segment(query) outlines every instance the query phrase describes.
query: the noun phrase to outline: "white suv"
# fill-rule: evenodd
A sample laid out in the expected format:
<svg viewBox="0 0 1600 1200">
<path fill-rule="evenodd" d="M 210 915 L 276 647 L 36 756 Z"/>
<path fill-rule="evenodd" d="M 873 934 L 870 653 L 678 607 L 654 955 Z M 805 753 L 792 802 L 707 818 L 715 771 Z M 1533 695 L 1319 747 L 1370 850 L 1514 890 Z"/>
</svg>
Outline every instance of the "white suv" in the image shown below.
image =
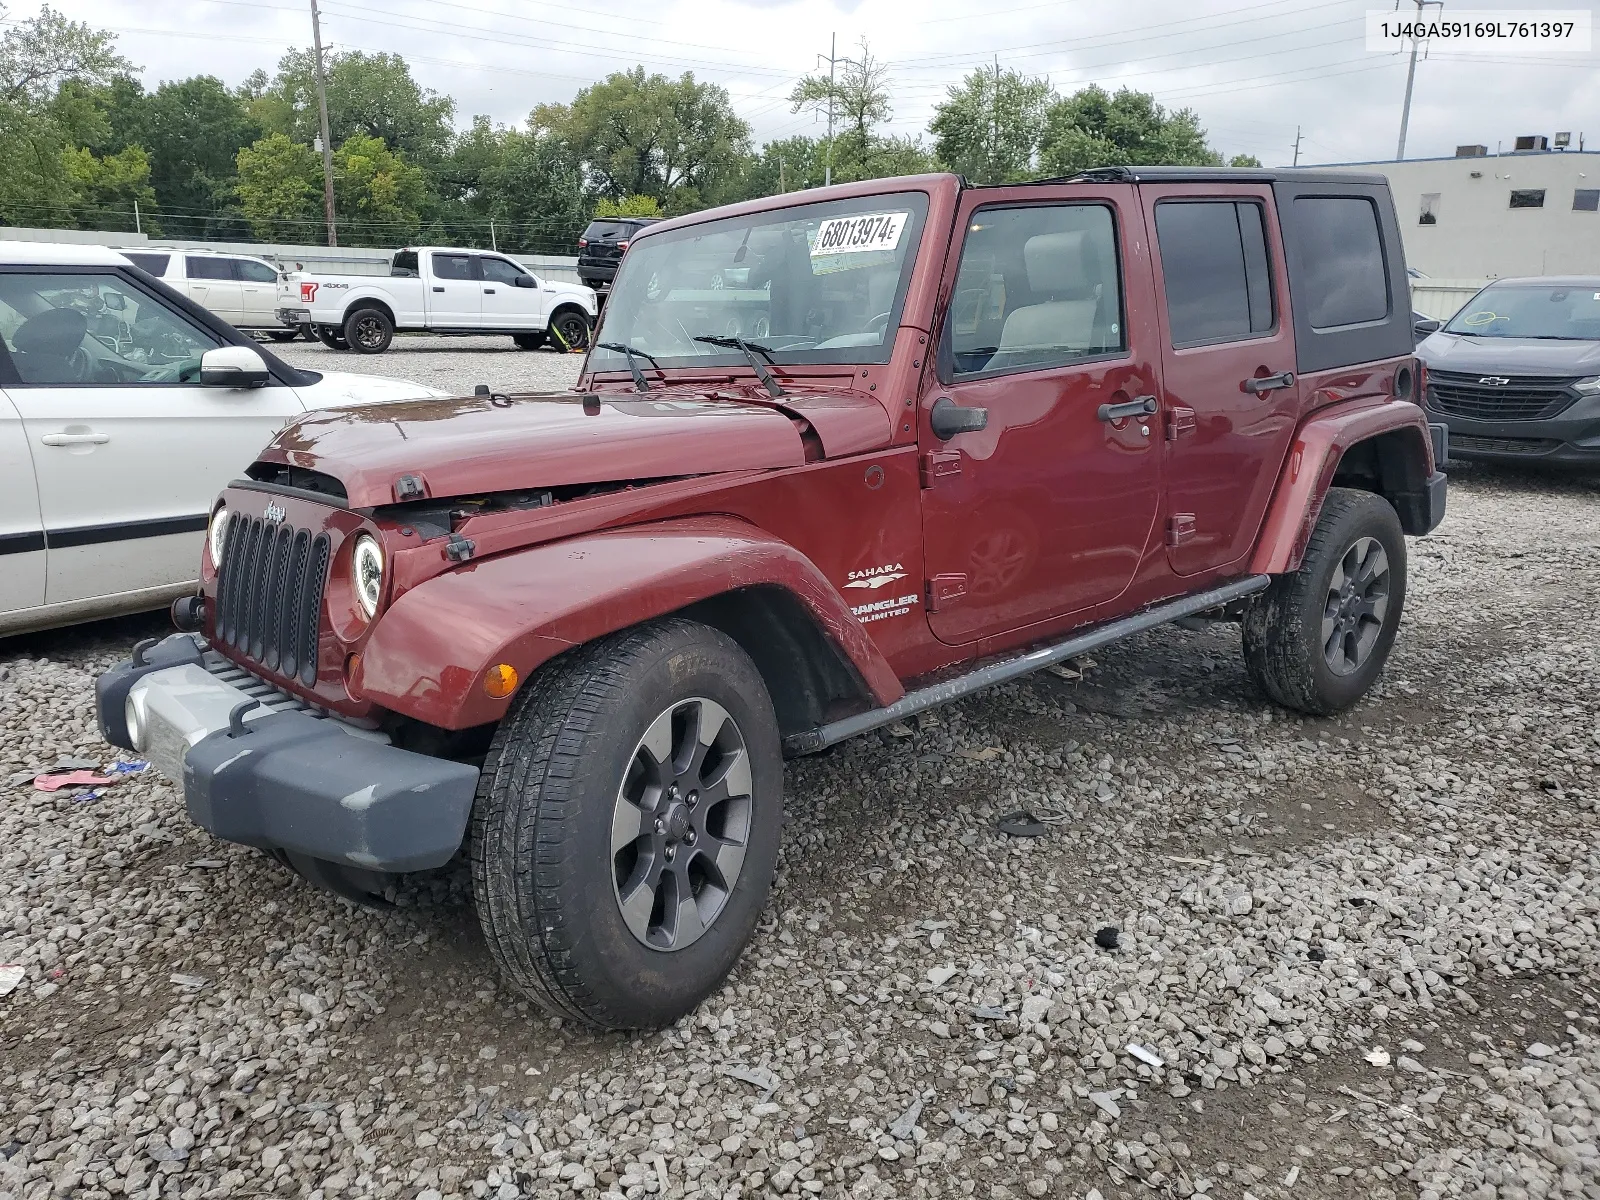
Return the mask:
<svg viewBox="0 0 1600 1200">
<path fill-rule="evenodd" d="M 210 510 L 217 492 L 242 474 L 283 426 L 309 411 L 446 395 L 407 380 L 294 369 L 188 298 L 138 272 L 116 251 L 86 246 L 0 241 L 0 635 L 158 607 L 194 588 Z"/>
<path fill-rule="evenodd" d="M 284 329 L 276 314 L 279 271 L 265 260 L 244 255 L 200 249 L 120 250 L 124 258 L 240 329 L 268 331 L 274 340 L 291 341 L 297 332 Z"/>
</svg>

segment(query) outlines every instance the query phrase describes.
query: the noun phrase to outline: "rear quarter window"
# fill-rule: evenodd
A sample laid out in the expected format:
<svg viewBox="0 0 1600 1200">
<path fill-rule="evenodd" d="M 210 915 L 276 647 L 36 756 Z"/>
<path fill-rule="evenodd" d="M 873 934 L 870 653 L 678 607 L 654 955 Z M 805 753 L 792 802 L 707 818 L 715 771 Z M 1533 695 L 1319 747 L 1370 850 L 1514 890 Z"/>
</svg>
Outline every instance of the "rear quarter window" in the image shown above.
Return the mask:
<svg viewBox="0 0 1600 1200">
<path fill-rule="evenodd" d="M 1365 197 L 1297 197 L 1297 222 L 1306 255 L 1303 277 L 1295 281 L 1295 301 L 1306 307 L 1307 319 L 1314 330 L 1325 330 L 1383 320 L 1390 314 L 1390 296 L 1376 206 Z"/>
<path fill-rule="evenodd" d="M 132 252 L 123 252 L 125 257 L 131 261 L 137 267 L 158 278 L 164 275 L 170 261 L 170 255 Z"/>
</svg>

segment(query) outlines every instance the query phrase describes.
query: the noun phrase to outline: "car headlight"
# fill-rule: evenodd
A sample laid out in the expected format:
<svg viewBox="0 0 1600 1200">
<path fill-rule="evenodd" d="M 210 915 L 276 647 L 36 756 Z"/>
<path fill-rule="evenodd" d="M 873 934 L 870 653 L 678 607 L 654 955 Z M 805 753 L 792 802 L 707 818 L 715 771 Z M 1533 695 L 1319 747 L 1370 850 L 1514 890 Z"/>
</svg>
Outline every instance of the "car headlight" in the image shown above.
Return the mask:
<svg viewBox="0 0 1600 1200">
<path fill-rule="evenodd" d="M 1572 386 L 1579 391 L 1588 394 L 1600 393 L 1600 377 L 1591 377 L 1577 380 Z"/>
<path fill-rule="evenodd" d="M 368 535 L 362 534 L 356 540 L 353 552 L 352 571 L 357 598 L 365 614 L 369 619 L 375 615 L 382 592 L 384 569 L 383 551 L 377 541 Z"/>
<path fill-rule="evenodd" d="M 207 543 L 210 560 L 214 570 L 219 570 L 222 562 L 228 527 L 231 515 L 225 506 L 219 506 L 212 516 L 208 530 Z"/>
</svg>

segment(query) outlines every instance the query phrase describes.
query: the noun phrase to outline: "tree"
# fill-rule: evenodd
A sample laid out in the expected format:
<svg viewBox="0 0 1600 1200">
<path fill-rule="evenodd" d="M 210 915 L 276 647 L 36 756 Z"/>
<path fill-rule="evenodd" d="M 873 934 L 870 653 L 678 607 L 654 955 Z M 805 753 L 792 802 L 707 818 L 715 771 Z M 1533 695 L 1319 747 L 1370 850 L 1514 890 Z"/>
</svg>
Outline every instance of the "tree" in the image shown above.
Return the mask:
<svg viewBox="0 0 1600 1200">
<path fill-rule="evenodd" d="M 587 219 L 582 172 L 575 157 L 564 143 L 542 130 L 507 132 L 499 159 L 483 172 L 482 185 L 490 214 L 496 223 L 498 243 L 505 249 L 566 254 L 574 253 L 576 240 Z"/>
<path fill-rule="evenodd" d="M 590 188 L 615 199 L 630 195 L 653 195 L 669 211 L 680 212 L 699 207 L 702 195 L 737 173 L 743 156 L 749 153 L 749 127 L 733 111 L 726 89 L 696 80 L 691 72 L 673 80 L 659 74 L 647 76 L 640 66 L 580 90 L 570 105 L 540 105 L 529 117 L 530 128 L 565 143 L 581 165 Z"/>
<path fill-rule="evenodd" d="M 12 25 L 0 40 L 0 101 L 37 108 L 48 104 L 68 80 L 88 85 L 107 85 L 114 77 L 132 72 L 132 65 L 115 50 L 115 38 L 110 32 L 93 30 L 86 23 L 70 21 L 45 5 L 36 17 Z"/>
<path fill-rule="evenodd" d="M 1221 158 L 1207 146 L 1197 115 L 1188 108 L 1169 113 L 1149 94 L 1121 88 L 1113 96 L 1094 84 L 1049 106 L 1039 152 L 1043 171 L 1049 175 L 1068 175 L 1100 165 L 1220 165 Z"/>
<path fill-rule="evenodd" d="M 836 142 L 831 148 L 835 178 L 852 179 L 867 178 L 865 163 L 875 127 L 891 119 L 892 111 L 888 87 L 888 67 L 873 56 L 863 37 L 858 58 L 842 60 L 844 70 L 835 72 L 832 78 L 820 74 L 803 76 L 795 85 L 789 97 L 793 113 L 808 109 L 819 114 L 833 112 L 836 132 L 842 125 L 843 133 L 835 133 Z"/>
<path fill-rule="evenodd" d="M 72 192 L 70 203 L 71 219 L 77 228 L 95 230 L 132 230 L 136 228 L 135 203 L 141 206 L 145 232 L 160 234 L 161 228 L 151 217 L 157 198 L 150 184 L 150 161 L 142 147 L 131 146 L 114 155 L 97 156 L 84 146 L 64 150 L 64 170 Z"/>
<path fill-rule="evenodd" d="M 428 190 L 424 173 L 376 137 L 356 133 L 334 151 L 334 181 L 336 220 L 354 236 L 379 245 L 400 243 L 413 239 L 420 228 Z"/>
<path fill-rule="evenodd" d="M 331 137 L 335 147 L 360 133 L 383 141 L 389 149 L 403 153 L 412 164 L 431 165 L 443 158 L 453 141 L 454 100 L 417 85 L 404 59 L 396 54 L 349 52 L 327 55 L 327 94 Z M 241 91 L 248 116 L 266 132 L 280 132 L 309 145 L 320 133 L 314 77 L 314 52 L 309 49 L 293 49 L 280 60 L 277 73 L 269 85 L 260 73 L 249 77 Z"/>
<path fill-rule="evenodd" d="M 236 237 L 243 231 L 234 195 L 239 152 L 262 136 L 261 127 L 248 116 L 240 99 L 215 76 L 197 76 L 181 81 L 163 83 L 140 104 L 140 117 L 133 132 L 150 157 L 150 184 L 170 230 L 197 237 Z"/>
<path fill-rule="evenodd" d="M 1026 179 L 1036 174 L 1035 161 L 1050 105 L 1056 98 L 1047 79 L 1027 77 L 1014 70 L 1001 71 L 997 65 L 994 70 L 974 70 L 959 84 L 948 88 L 948 98 L 937 106 L 929 128 L 934 138 L 934 151 L 940 162 L 974 182 L 989 184 Z"/>
<path fill-rule="evenodd" d="M 631 195 L 618 199 L 607 197 L 601 198 L 595 207 L 594 214 L 595 219 L 633 217 L 659 217 L 663 215 L 660 203 L 652 196 Z"/>
<path fill-rule="evenodd" d="M 1228 165 L 1232 167 L 1251 167 L 1258 168 L 1263 165 L 1258 158 L 1252 155 L 1236 155 L 1229 159 Z"/>
<path fill-rule="evenodd" d="M 281 132 L 271 134 L 240 150 L 237 156 L 237 193 L 242 209 L 256 235 L 264 241 L 309 242 L 321 234 L 322 166 L 319 155 L 308 145 L 293 141 Z"/>
</svg>

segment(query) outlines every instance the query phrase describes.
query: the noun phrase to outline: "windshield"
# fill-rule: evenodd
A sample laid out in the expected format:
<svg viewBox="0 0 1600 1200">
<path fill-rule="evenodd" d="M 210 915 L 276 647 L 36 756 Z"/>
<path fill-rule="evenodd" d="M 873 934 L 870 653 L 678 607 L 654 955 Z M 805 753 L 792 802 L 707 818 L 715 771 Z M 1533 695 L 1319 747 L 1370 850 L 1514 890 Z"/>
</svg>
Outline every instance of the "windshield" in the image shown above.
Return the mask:
<svg viewBox="0 0 1600 1200">
<path fill-rule="evenodd" d="M 887 362 L 927 211 L 926 193 L 906 192 L 803 205 L 739 217 L 724 218 L 642 238 L 628 250 L 596 340 L 627 345 L 666 366 L 742 364 L 747 360 L 738 348 L 695 340 L 702 337 L 741 338 L 757 344 L 777 363 Z M 626 370 L 624 354 L 596 346 L 591 366 L 598 370 Z"/>
<path fill-rule="evenodd" d="M 1483 337 L 1560 339 L 1565 340 L 1600 340 L 1600 285 L 1505 284 L 1488 286 L 1476 296 L 1444 327 L 1447 332 Z"/>
</svg>

